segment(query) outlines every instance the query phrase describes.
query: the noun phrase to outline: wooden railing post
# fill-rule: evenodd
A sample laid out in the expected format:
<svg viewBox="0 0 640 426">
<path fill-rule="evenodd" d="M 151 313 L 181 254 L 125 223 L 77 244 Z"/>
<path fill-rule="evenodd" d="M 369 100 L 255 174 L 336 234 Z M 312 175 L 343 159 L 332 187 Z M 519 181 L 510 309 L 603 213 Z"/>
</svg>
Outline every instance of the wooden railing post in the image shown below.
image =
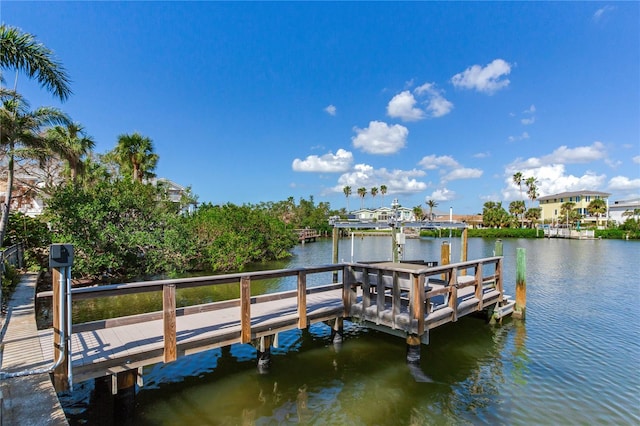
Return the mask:
<svg viewBox="0 0 640 426">
<path fill-rule="evenodd" d="M 244 275 L 240 280 L 240 284 L 241 290 L 240 294 L 241 302 L 241 343 L 251 343 L 251 315 L 250 310 L 251 300 L 250 277 Z"/>
<path fill-rule="evenodd" d="M 449 242 L 446 241 L 442 243 L 441 248 L 441 262 L 440 264 L 444 266 L 450 264 L 450 246 Z M 442 280 L 446 280 L 446 274 L 443 273 L 441 277 Z"/>
<path fill-rule="evenodd" d="M 424 333 L 425 327 L 425 278 L 424 274 L 412 274 L 412 284 L 410 290 L 410 302 L 412 317 L 412 319 L 417 320 L 417 327 L 416 334 L 421 337 Z"/>
<path fill-rule="evenodd" d="M 307 323 L 306 286 L 306 273 L 303 271 L 298 272 L 297 289 L 298 313 L 298 328 L 303 329 L 307 328 Z"/>
<path fill-rule="evenodd" d="M 53 374 L 53 380 L 56 391 L 68 390 L 69 386 L 68 381 L 68 371 L 66 359 L 68 352 L 67 341 L 63 337 L 66 331 L 60 328 L 60 323 L 64 329 L 65 320 L 61 317 L 65 315 L 65 310 L 63 306 L 65 297 L 65 287 L 62 283 L 62 274 L 60 268 L 52 268 L 53 310 L 54 342 L 54 360 L 63 359 L 62 363 L 55 368 Z"/>
<path fill-rule="evenodd" d="M 460 261 L 462 262 L 466 262 L 467 260 L 468 248 L 468 230 L 469 229 L 465 228 L 462 232 L 461 241 L 461 256 Z M 467 273 L 466 269 L 462 269 L 464 270 L 460 271 L 460 275 L 465 276 Z"/>
<path fill-rule="evenodd" d="M 448 286 L 450 290 L 448 305 L 453 311 L 452 314 L 452 320 L 453 322 L 457 321 L 457 307 L 458 303 L 457 298 L 457 268 L 453 267 L 449 273 L 449 277 Z"/>
<path fill-rule="evenodd" d="M 368 268 L 363 268 L 362 274 L 362 302 L 363 314 L 365 313 L 366 309 L 370 307 L 371 301 L 371 288 L 370 283 L 369 272 Z"/>
<path fill-rule="evenodd" d="M 399 280 L 399 276 L 398 272 L 394 270 L 392 273 L 392 281 L 393 285 L 392 290 L 392 315 L 393 329 L 397 328 L 396 323 L 396 318 L 401 312 L 401 292 Z"/>
<path fill-rule="evenodd" d="M 385 287 L 383 281 L 383 273 L 381 269 L 377 270 L 376 303 L 376 324 L 379 325 L 382 314 L 386 307 L 385 294 Z"/>
<path fill-rule="evenodd" d="M 496 289 L 500 294 L 498 301 L 502 302 L 503 300 L 503 279 L 502 268 L 503 270 L 502 262 L 503 258 L 499 258 L 496 263 L 496 272 L 495 270 L 496 278 Z"/>
<path fill-rule="evenodd" d="M 483 309 L 483 296 L 484 292 L 483 285 L 483 265 L 480 261 L 476 266 L 475 271 L 475 281 L 476 283 L 475 296 L 478 300 L 478 304 L 477 309 L 479 311 Z"/>
<path fill-rule="evenodd" d="M 163 308 L 164 352 L 163 359 L 164 363 L 168 363 L 177 360 L 177 347 L 176 324 L 176 288 L 175 284 L 165 284 L 163 287 Z"/>
</svg>

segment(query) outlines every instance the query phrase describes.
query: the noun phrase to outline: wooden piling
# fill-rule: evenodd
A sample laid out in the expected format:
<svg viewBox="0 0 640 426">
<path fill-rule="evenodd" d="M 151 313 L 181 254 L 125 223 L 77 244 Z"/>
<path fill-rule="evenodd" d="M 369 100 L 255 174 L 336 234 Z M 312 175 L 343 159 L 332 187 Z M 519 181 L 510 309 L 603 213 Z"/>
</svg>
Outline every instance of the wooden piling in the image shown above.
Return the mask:
<svg viewBox="0 0 640 426">
<path fill-rule="evenodd" d="M 460 262 L 465 262 L 467 261 L 468 249 L 468 229 L 464 228 L 462 232 L 461 241 L 461 253 Z M 464 269 L 460 271 L 460 275 L 465 276 L 467 273 L 466 269 Z"/>
<path fill-rule="evenodd" d="M 137 378 L 137 369 L 133 369 L 118 373 L 113 378 L 115 391 L 115 396 L 114 407 L 116 423 L 117 424 L 130 420 L 134 417 L 135 409 L 135 389 Z"/>
<path fill-rule="evenodd" d="M 174 361 L 177 359 L 177 347 L 176 324 L 176 288 L 175 284 L 168 284 L 163 286 L 163 323 L 164 345 L 163 362 L 166 363 Z"/>
<path fill-rule="evenodd" d="M 420 337 L 414 334 L 409 334 L 406 339 L 406 362 L 409 364 L 420 364 L 421 353 L 420 349 L 421 341 Z"/>
<path fill-rule="evenodd" d="M 267 336 L 262 336 L 259 340 L 257 351 L 257 366 L 259 374 L 265 374 L 269 371 L 271 364 L 271 354 L 270 350 L 273 340 L 273 335 Z"/>
<path fill-rule="evenodd" d="M 448 241 L 446 241 L 442 243 L 441 248 L 441 258 L 440 265 L 446 265 L 450 264 L 450 245 Z M 446 280 L 447 279 L 446 274 L 442 274 L 441 278 L 442 280 Z"/>
<path fill-rule="evenodd" d="M 344 331 L 343 330 L 343 317 L 338 317 L 340 318 L 336 318 L 333 322 L 332 329 L 332 341 L 334 345 L 338 345 L 342 343 Z"/>
<path fill-rule="evenodd" d="M 526 249 L 522 248 L 517 248 L 517 257 L 516 280 L 515 310 L 513 313 L 514 318 L 525 319 L 526 305 Z"/>
<path fill-rule="evenodd" d="M 502 240 L 498 239 L 495 243 L 494 254 L 496 256 L 503 256 L 503 245 Z"/>
</svg>

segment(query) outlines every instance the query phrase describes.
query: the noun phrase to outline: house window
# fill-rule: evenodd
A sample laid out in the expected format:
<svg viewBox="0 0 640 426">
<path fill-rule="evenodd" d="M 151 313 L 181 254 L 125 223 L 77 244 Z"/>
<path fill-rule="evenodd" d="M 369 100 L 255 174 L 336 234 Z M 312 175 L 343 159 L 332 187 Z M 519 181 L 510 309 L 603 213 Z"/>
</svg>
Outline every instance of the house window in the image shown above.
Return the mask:
<svg viewBox="0 0 640 426">
<path fill-rule="evenodd" d="M 591 200 L 591 196 L 587 196 L 589 195 L 585 196 L 585 200 L 586 202 L 590 202 Z"/>
<path fill-rule="evenodd" d="M 576 202 L 580 202 L 581 198 L 580 196 L 576 196 Z"/>
<path fill-rule="evenodd" d="M 569 202 L 573 202 L 573 197 L 570 197 L 569 200 Z"/>
<path fill-rule="evenodd" d="M 561 204 L 563 202 L 565 202 L 563 200 L 565 199 L 561 198 L 560 199 Z"/>
</svg>

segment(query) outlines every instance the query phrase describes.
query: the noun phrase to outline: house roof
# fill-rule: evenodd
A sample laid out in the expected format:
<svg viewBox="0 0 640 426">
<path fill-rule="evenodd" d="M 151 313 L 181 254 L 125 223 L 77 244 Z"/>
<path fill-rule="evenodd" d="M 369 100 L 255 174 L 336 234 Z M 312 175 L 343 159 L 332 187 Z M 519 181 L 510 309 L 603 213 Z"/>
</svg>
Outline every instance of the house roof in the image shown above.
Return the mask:
<svg viewBox="0 0 640 426">
<path fill-rule="evenodd" d="M 565 198 L 579 196 L 592 196 L 590 195 L 603 197 L 605 198 L 610 196 L 612 194 L 603 192 L 586 190 L 576 191 L 559 193 L 537 198 L 538 201 L 545 201 L 560 198 Z"/>
</svg>

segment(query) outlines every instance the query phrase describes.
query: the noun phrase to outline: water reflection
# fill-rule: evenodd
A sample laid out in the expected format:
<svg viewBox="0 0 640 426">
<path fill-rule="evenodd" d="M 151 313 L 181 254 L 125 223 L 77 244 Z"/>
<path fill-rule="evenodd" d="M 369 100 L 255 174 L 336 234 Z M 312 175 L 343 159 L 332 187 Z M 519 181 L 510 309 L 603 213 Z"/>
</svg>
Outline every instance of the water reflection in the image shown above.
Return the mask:
<svg viewBox="0 0 640 426">
<path fill-rule="evenodd" d="M 236 345 L 226 351 L 214 350 L 144 369 L 145 388 L 139 389 L 135 425 L 270 424 L 280 423 L 381 425 L 474 424 L 636 424 L 640 423 L 640 373 L 636 367 L 640 362 L 640 287 L 633 278 L 639 274 L 640 244 L 612 241 L 504 240 L 504 271 L 506 293 L 514 294 L 515 248 L 527 248 L 527 319 L 524 323 L 506 319 L 502 325 L 490 326 L 479 318 L 465 318 L 430 332 L 430 344 L 421 348 L 422 365 L 413 372 L 405 362 L 405 340 L 346 323 L 344 344 L 339 351 L 332 345 L 330 327 L 316 324 L 308 331 L 293 331 L 280 334 L 280 347 L 272 351 L 272 369 L 264 377 L 256 373 L 255 350 L 247 345 Z M 330 263 L 331 241 L 322 241 L 296 247 L 294 259 L 278 268 Z M 442 239 L 407 240 L 406 257 L 438 261 Z M 354 243 L 357 260 L 385 259 L 390 247 L 384 237 Z M 71 423 L 93 423 L 87 398 L 76 395 L 65 402 L 66 410 L 75 416 Z M 492 256 L 494 240 L 469 239 L 469 258 Z M 340 241 L 341 258 L 350 259 L 350 240 Z M 459 243 L 451 240 L 453 261 L 459 254 Z M 422 374 L 433 382 L 416 380 Z M 274 291 L 282 283 L 264 289 Z"/>
</svg>

